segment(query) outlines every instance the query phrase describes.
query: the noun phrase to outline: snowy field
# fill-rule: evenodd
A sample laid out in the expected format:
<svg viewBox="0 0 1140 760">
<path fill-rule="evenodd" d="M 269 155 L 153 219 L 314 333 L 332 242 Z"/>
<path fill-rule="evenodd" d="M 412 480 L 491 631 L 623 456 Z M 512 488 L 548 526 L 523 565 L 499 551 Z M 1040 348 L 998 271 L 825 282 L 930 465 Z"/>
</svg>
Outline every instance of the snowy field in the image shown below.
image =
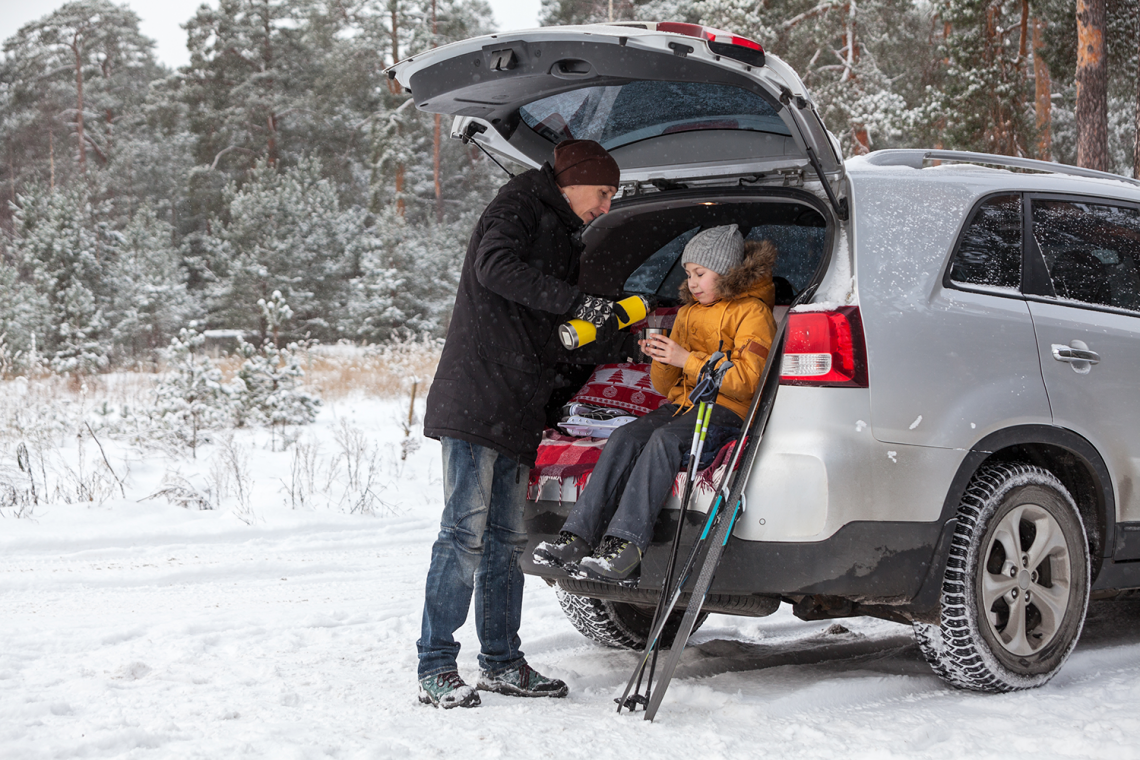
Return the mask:
<svg viewBox="0 0 1140 760">
<path fill-rule="evenodd" d="M 634 664 L 634 653 L 602 648 L 583 639 L 563 617 L 551 588 L 532 579 L 527 585 L 522 636 L 527 659 L 541 671 L 567 680 L 572 692 L 566 700 L 522 700 L 486 694 L 479 709 L 441 711 L 416 703 L 415 658 L 424 577 L 442 503 L 438 443 L 427 441 L 400 461 L 408 402 L 344 399 L 325 403 L 315 424 L 305 427 L 285 450 L 265 431 L 242 431 L 231 441 L 202 445 L 193 460 L 104 439 L 106 461 L 124 484 L 94 502 L 40 504 L 20 519 L 5 511 L 0 527 L 0 758 L 583 758 L 1140 758 L 1140 601 L 1095 605 L 1080 644 L 1060 675 L 1040 691 L 993 696 L 959 692 L 944 686 L 922 661 L 908 627 L 866 619 L 810 623 L 797 621 L 785 608 L 765 620 L 711 616 L 687 651 L 655 723 L 614 711 L 614 700 Z M 368 478 L 369 500 L 297 498 L 297 472 L 348 479 L 355 449 L 358 479 Z M 184 483 L 212 484 L 220 502 L 212 511 L 180 506 L 157 494 L 175 470 Z M 462 629 L 461 674 L 476 677 L 474 629 Z M 88 470 L 101 454 L 86 440 Z"/>
</svg>

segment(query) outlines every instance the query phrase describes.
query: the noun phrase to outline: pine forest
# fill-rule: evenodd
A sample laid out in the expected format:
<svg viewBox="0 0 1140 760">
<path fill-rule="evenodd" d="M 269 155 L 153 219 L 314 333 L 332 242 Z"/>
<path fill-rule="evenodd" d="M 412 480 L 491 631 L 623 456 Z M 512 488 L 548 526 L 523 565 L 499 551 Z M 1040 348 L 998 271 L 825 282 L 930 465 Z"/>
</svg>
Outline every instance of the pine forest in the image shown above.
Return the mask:
<svg viewBox="0 0 1140 760">
<path fill-rule="evenodd" d="M 224 0 L 202 7 L 183 24 L 191 62 L 175 71 L 160 65 L 134 11 L 106 0 L 76 0 L 32 22 L 4 42 L 0 70 L 0 289 L 0 373 L 10 376 L 38 369 L 78 376 L 177 360 L 209 331 L 232 331 L 256 346 L 439 338 L 445 330 L 467 238 L 480 211 L 507 177 L 473 147 L 449 138 L 450 120 L 419 112 L 383 70 L 394 62 L 431 47 L 493 31 L 490 8 L 481 0 Z M 889 147 L 941 147 L 1032 157 L 1134 175 L 1139 167 L 1140 3 L 1125 0 L 543 0 L 543 25 L 623 20 L 676 20 L 705 24 L 755 39 L 800 72 L 848 156 Z"/>
</svg>

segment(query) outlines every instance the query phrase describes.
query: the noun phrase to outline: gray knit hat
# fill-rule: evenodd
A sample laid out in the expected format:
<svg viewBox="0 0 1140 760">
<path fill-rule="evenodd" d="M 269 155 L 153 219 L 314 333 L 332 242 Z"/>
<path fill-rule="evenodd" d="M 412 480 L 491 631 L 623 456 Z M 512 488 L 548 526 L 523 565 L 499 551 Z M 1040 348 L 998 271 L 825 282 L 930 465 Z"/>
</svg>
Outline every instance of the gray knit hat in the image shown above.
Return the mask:
<svg viewBox="0 0 1140 760">
<path fill-rule="evenodd" d="M 707 229 L 700 232 L 686 244 L 681 259 L 681 264 L 694 263 L 718 273 L 723 276 L 730 270 L 740 264 L 743 258 L 744 241 L 736 223 Z"/>
</svg>

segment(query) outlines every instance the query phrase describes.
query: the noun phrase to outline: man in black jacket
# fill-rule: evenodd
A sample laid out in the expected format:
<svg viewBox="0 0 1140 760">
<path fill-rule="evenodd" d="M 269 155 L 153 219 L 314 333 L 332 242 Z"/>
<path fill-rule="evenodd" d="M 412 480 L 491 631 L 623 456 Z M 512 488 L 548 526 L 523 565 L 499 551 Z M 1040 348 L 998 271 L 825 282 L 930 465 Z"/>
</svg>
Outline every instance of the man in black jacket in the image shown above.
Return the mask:
<svg viewBox="0 0 1140 760">
<path fill-rule="evenodd" d="M 524 576 L 518 562 L 527 540 L 523 518 L 530 468 L 534 464 L 545 420 L 544 409 L 555 384 L 557 363 L 566 358 L 557 336 L 557 326 L 572 315 L 593 322 L 603 335 L 616 329 L 612 301 L 584 294 L 576 286 L 581 248 L 577 234 L 585 224 L 607 212 L 620 180 L 617 163 L 597 142 L 569 139 L 556 146 L 553 164 L 523 173 L 506 184 L 480 217 L 469 243 L 447 339 L 427 401 L 424 432 L 442 443 L 445 507 L 427 578 L 421 636 L 418 642 L 419 701 L 444 708 L 478 706 L 479 694 L 459 677 L 456 662 L 459 646 L 452 635 L 465 622 L 473 594 L 480 647 L 478 689 L 520 696 L 566 696 L 567 685 L 531 670 L 518 647 Z"/>
</svg>

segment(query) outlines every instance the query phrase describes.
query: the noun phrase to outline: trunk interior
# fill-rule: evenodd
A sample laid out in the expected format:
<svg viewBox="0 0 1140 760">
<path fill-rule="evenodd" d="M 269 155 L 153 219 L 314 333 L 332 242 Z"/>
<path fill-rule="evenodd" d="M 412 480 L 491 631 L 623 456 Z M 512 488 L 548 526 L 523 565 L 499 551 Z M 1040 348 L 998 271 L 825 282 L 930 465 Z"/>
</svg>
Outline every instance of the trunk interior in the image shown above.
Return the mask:
<svg viewBox="0 0 1140 760">
<path fill-rule="evenodd" d="M 615 298 L 636 294 L 653 297 L 661 314 L 680 305 L 678 289 L 685 276 L 679 260 L 686 242 L 702 229 L 736 222 L 746 240 L 771 240 L 779 251 L 774 273 L 776 300 L 774 315 L 778 322 L 796 298 L 819 281 L 825 252 L 831 243 L 825 208 L 819 199 L 802 191 L 786 189 L 732 189 L 660 192 L 624 199 L 585 231 L 580 286 L 588 292 Z M 527 515 L 529 545 L 521 560 L 525 572 L 568 583 L 563 571 L 533 564 L 530 556 L 536 543 L 556 537 L 592 466 L 573 468 L 546 467 L 543 462 L 568 461 L 568 457 L 549 456 L 560 446 L 592 446 L 598 455 L 605 442 L 587 437 L 570 443 L 556 426 L 567 402 L 581 399 L 584 384 L 592 389 L 606 371 L 603 366 L 583 365 L 566 369 L 566 385 L 557 391 L 548 408 L 550 427 L 532 474 Z M 642 561 L 641 591 L 590 583 L 590 596 L 630 599 L 660 586 L 675 529 L 680 499 L 676 495 L 669 498 L 655 526 L 653 540 Z M 727 457 L 705 470 L 705 487 L 695 491 L 683 539 L 682 554 L 687 551 L 711 500 L 714 482 L 724 473 Z M 622 364 L 624 372 L 648 371 L 648 366 Z"/>
</svg>

